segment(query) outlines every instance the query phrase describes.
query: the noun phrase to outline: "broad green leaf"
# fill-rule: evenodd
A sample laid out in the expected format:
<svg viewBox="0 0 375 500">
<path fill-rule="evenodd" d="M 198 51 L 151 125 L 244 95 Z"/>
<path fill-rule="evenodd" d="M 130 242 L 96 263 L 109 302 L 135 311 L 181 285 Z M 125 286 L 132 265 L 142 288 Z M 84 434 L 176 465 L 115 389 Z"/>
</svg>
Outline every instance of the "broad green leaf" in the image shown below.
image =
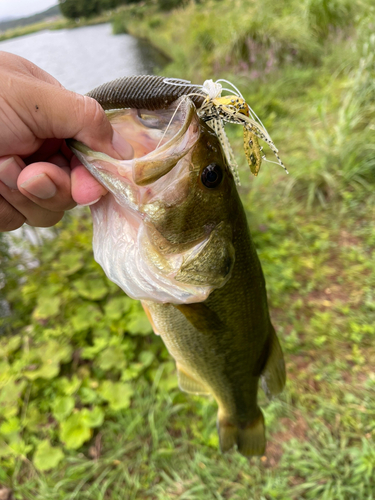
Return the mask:
<svg viewBox="0 0 375 500">
<path fill-rule="evenodd" d="M 43 328 L 43 338 L 47 339 L 52 338 L 62 338 L 62 336 L 66 335 L 66 328 L 64 324 L 65 329 L 59 325 L 54 326 L 56 327 L 50 328 Z"/>
<path fill-rule="evenodd" d="M 142 365 L 145 369 L 146 368 L 152 363 L 154 359 L 154 355 L 152 352 L 148 351 L 142 351 L 139 355 L 139 361 Z"/>
<path fill-rule="evenodd" d="M 74 250 L 67 253 L 63 253 L 65 254 L 60 255 L 59 260 L 55 263 L 53 267 L 61 273 L 68 276 L 72 275 L 83 267 L 84 263 L 81 252 L 75 252 Z"/>
<path fill-rule="evenodd" d="M 8 445 L 5 440 L 4 440 L 0 438 L 0 458 L 9 456 L 10 454 L 9 446 Z M 1 470 L 0 468 L 0 472 L 1 474 Z"/>
<path fill-rule="evenodd" d="M 150 323 L 145 313 L 141 307 L 139 307 L 131 312 L 128 317 L 128 320 L 126 328 L 127 332 L 133 335 L 148 335 L 153 331 Z"/>
<path fill-rule="evenodd" d="M 67 344 L 60 344 L 57 340 L 51 339 L 37 347 L 31 351 L 30 355 L 35 361 L 35 367 L 31 370 L 25 370 L 24 375 L 30 380 L 35 380 L 38 378 L 50 379 L 55 377 L 60 371 L 60 363 L 70 361 L 72 354 L 72 347 Z"/>
<path fill-rule="evenodd" d="M 53 415 L 57 421 L 61 422 L 70 415 L 74 407 L 74 398 L 70 396 L 64 396 L 62 397 L 57 397 L 52 405 L 52 411 Z"/>
<path fill-rule="evenodd" d="M 82 279 L 74 281 L 74 286 L 81 297 L 91 300 L 100 300 L 104 298 L 108 292 L 108 288 L 102 278 L 85 278 L 87 279 Z"/>
<path fill-rule="evenodd" d="M 47 416 L 44 412 L 42 413 L 37 406 L 35 401 L 28 405 L 27 410 L 25 417 L 23 421 L 23 425 L 29 430 L 33 432 L 36 432 L 41 429 L 42 426 L 44 426 L 47 420 Z"/>
<path fill-rule="evenodd" d="M 121 382 L 113 382 L 107 380 L 102 383 L 98 391 L 101 396 L 108 402 L 111 409 L 115 411 L 128 408 L 130 405 L 130 401 L 134 391 L 131 385 L 127 383 Z"/>
<path fill-rule="evenodd" d="M 0 362 L 0 388 L 4 382 L 5 384 L 9 379 L 9 375 L 10 365 L 6 359 L 1 359 Z"/>
<path fill-rule="evenodd" d="M 33 462 L 36 468 L 42 471 L 49 470 L 55 468 L 61 461 L 64 457 L 64 454 L 60 447 L 52 447 L 48 439 L 46 439 L 39 443 L 33 457 Z"/>
<path fill-rule="evenodd" d="M 62 343 L 54 339 L 50 339 L 40 347 L 38 353 L 42 360 L 48 363 L 55 362 L 66 362 L 70 361 L 73 351 L 72 346 L 66 343 Z"/>
<path fill-rule="evenodd" d="M 108 344 L 107 338 L 103 337 L 97 337 L 99 338 L 95 338 L 93 346 L 88 346 L 83 349 L 81 353 L 81 357 L 84 359 L 91 359 L 95 358 L 97 354 L 101 352 L 105 349 Z"/>
<path fill-rule="evenodd" d="M 102 409 L 98 406 L 97 406 L 92 410 L 88 410 L 90 409 L 84 408 L 81 412 L 82 418 L 86 425 L 91 428 L 97 427 L 101 426 L 104 420 L 104 413 Z"/>
<path fill-rule="evenodd" d="M 39 283 L 39 285 L 37 291 L 38 303 L 42 303 L 46 299 L 60 295 L 61 292 L 63 288 L 63 286 L 60 279 L 58 283 L 53 283 L 45 284 L 45 285 L 41 287 Z"/>
<path fill-rule="evenodd" d="M 21 335 L 15 335 L 13 336 L 8 338 L 8 337 L 4 338 L 2 342 L 0 344 L 0 351 L 1 355 L 8 356 L 18 349 L 22 343 L 22 339 Z"/>
<path fill-rule="evenodd" d="M 132 380 L 138 377 L 138 376 L 142 370 L 142 365 L 139 363 L 132 363 L 122 372 L 121 377 L 121 381 L 127 381 Z"/>
<path fill-rule="evenodd" d="M 27 384 L 27 380 L 23 380 L 19 382 L 14 381 L 10 379 L 11 380 L 5 381 L 0 386 L 0 415 L 7 419 L 14 416 L 18 413 L 18 403 L 19 399 Z"/>
<path fill-rule="evenodd" d="M 15 417 L 13 417 L 8 420 L 2 422 L 0 426 L 0 434 L 3 435 L 9 435 L 17 433 L 20 431 L 20 422 L 19 418 Z"/>
<path fill-rule="evenodd" d="M 60 366 L 58 362 L 51 361 L 50 363 L 42 364 L 39 369 L 33 370 L 28 370 L 24 371 L 24 376 L 29 380 L 33 381 L 39 378 L 46 379 L 52 379 L 57 376 L 60 370 Z"/>
<path fill-rule="evenodd" d="M 99 308 L 93 304 L 80 304 L 75 313 L 71 316 L 70 321 L 73 328 L 74 332 L 78 332 L 83 331 L 93 326 L 95 326 L 102 316 L 102 314 Z"/>
<path fill-rule="evenodd" d="M 24 457 L 32 450 L 33 446 L 29 444 L 26 444 L 24 440 L 19 436 L 17 436 L 17 437 L 9 442 L 9 447 L 15 456 L 22 457 Z"/>
<path fill-rule="evenodd" d="M 92 434 L 91 428 L 87 425 L 87 421 L 84 415 L 83 417 L 80 411 L 72 415 L 65 421 L 60 424 L 60 438 L 62 442 L 64 442 L 67 449 L 77 449 L 81 447 L 83 443 L 90 439 Z"/>
<path fill-rule="evenodd" d="M 133 300 L 125 295 L 124 296 L 112 298 L 106 304 L 104 308 L 106 318 L 113 320 L 118 320 L 128 312 L 132 309 Z"/>
<path fill-rule="evenodd" d="M 17 382 L 11 379 L 8 379 L 1 384 L 0 389 L 0 404 L 11 404 L 17 401 L 24 389 L 27 384 L 24 380 Z"/>
<path fill-rule="evenodd" d="M 12 405 L 8 404 L 1 407 L 0 408 L 0 416 L 7 419 L 13 417 L 17 415 L 19 411 L 18 405 L 16 404 Z"/>
<path fill-rule="evenodd" d="M 71 396 L 77 392 L 82 383 L 82 381 L 76 376 L 78 375 L 73 375 L 70 380 L 69 378 L 63 377 L 59 378 L 57 382 L 58 384 L 58 389 L 67 396 Z"/>
<path fill-rule="evenodd" d="M 61 298 L 58 296 L 53 296 L 49 298 L 46 297 L 38 301 L 38 306 L 34 309 L 33 316 L 35 320 L 44 320 L 52 317 L 58 314 L 60 310 L 61 304 Z"/>
<path fill-rule="evenodd" d="M 108 371 L 106 370 L 115 369 L 122 370 L 126 365 L 126 361 L 125 357 L 124 352 L 117 347 L 113 346 L 114 347 L 109 347 L 99 354 L 96 364 L 102 369 Z"/>
<path fill-rule="evenodd" d="M 97 401 L 98 397 L 98 395 L 96 391 L 88 387 L 81 387 L 79 391 L 79 395 L 80 401 L 84 404 L 91 404 Z"/>
</svg>

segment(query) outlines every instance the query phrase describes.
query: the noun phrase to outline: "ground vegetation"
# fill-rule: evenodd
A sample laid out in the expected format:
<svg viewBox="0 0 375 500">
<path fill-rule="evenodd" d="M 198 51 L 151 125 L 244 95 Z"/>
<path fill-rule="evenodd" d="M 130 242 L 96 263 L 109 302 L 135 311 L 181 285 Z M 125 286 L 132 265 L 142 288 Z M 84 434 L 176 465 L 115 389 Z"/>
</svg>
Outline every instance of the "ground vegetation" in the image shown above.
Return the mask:
<svg viewBox="0 0 375 500">
<path fill-rule="evenodd" d="M 139 306 L 106 279 L 91 255 L 91 223 L 88 211 L 73 212 L 37 245 L 18 242 L 21 255 L 2 245 L 7 272 L 0 276 L 1 293 L 9 307 L 3 310 L 0 326 L 0 483 L 13 491 L 14 498 L 41 500 L 79 499 L 290 500 L 366 500 L 375 499 L 375 267 L 374 197 L 375 71 L 375 13 L 370 1 L 318 0 L 269 2 L 212 0 L 207 2 L 190 2 L 164 12 L 157 3 L 126 6 L 115 18 L 115 29 L 144 37 L 174 60 L 163 72 L 166 76 L 188 78 L 199 84 L 207 78 L 226 78 L 236 84 L 267 127 L 290 174 L 273 164 L 264 162 L 258 177 L 251 177 L 242 152 L 242 131 L 236 126 L 227 129 L 240 165 L 242 185 L 240 191 L 266 277 L 272 318 L 285 353 L 289 381 L 283 394 L 270 402 L 260 395 L 267 423 L 268 445 L 266 456 L 247 460 L 236 452 L 220 455 L 215 423 L 216 409 L 213 399 L 186 395 L 178 391 L 174 366 L 159 337 L 153 335 Z"/>
</svg>

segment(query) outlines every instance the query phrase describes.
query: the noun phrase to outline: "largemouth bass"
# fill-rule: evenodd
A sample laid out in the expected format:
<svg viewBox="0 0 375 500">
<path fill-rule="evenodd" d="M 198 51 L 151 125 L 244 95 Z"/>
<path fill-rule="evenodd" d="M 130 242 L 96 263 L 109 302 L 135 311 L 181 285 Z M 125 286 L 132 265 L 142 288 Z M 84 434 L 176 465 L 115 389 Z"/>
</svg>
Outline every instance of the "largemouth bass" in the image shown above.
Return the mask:
<svg viewBox="0 0 375 500">
<path fill-rule="evenodd" d="M 218 405 L 218 431 L 221 450 L 225 452 L 236 444 L 239 452 L 246 456 L 264 454 L 266 444 L 263 415 L 257 403 L 258 380 L 269 397 L 282 391 L 285 381 L 285 370 L 282 352 L 269 316 L 265 282 L 260 263 L 248 227 L 245 214 L 235 183 L 216 135 L 197 115 L 195 104 L 186 96 L 176 100 L 163 102 L 166 109 L 148 110 L 125 109 L 107 112 L 113 126 L 134 148 L 133 160 L 116 160 L 74 141 L 70 143 L 72 150 L 95 177 L 108 189 L 109 193 L 92 207 L 94 230 L 93 248 L 95 257 L 110 279 L 119 285 L 128 295 L 141 301 L 156 334 L 160 335 L 176 362 L 179 385 L 182 390 L 194 394 L 212 394 Z"/>
</svg>

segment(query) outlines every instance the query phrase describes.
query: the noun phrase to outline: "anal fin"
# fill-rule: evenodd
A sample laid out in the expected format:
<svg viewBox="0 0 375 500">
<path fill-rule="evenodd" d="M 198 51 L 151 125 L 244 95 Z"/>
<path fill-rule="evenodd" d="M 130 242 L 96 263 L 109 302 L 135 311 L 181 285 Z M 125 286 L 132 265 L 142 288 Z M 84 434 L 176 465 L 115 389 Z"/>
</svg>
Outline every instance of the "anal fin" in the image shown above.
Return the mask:
<svg viewBox="0 0 375 500">
<path fill-rule="evenodd" d="M 269 398 L 282 392 L 285 385 L 286 377 L 285 365 L 282 350 L 280 344 L 273 327 L 269 338 L 268 351 L 268 357 L 261 375 L 261 382 L 262 388 Z"/>
<path fill-rule="evenodd" d="M 178 381 L 180 389 L 185 392 L 192 394 L 201 395 L 206 395 L 210 394 L 209 390 L 200 382 L 195 379 L 189 375 L 178 365 L 177 366 Z"/>
</svg>

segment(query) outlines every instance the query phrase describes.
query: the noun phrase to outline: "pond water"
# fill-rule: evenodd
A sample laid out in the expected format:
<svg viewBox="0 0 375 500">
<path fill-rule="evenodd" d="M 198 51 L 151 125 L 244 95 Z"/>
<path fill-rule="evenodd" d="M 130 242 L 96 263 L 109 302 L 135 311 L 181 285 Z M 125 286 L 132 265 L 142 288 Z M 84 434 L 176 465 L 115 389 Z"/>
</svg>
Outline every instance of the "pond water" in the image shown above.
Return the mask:
<svg viewBox="0 0 375 500">
<path fill-rule="evenodd" d="M 162 55 L 146 43 L 126 34 L 113 35 L 110 23 L 99 25 L 60 30 L 47 30 L 1 42 L 0 49 L 26 58 L 33 62 L 53 76 L 67 88 L 80 93 L 85 93 L 102 83 L 107 82 L 118 77 L 139 74 L 152 74 L 156 68 L 161 68 L 166 62 Z"/>
</svg>

